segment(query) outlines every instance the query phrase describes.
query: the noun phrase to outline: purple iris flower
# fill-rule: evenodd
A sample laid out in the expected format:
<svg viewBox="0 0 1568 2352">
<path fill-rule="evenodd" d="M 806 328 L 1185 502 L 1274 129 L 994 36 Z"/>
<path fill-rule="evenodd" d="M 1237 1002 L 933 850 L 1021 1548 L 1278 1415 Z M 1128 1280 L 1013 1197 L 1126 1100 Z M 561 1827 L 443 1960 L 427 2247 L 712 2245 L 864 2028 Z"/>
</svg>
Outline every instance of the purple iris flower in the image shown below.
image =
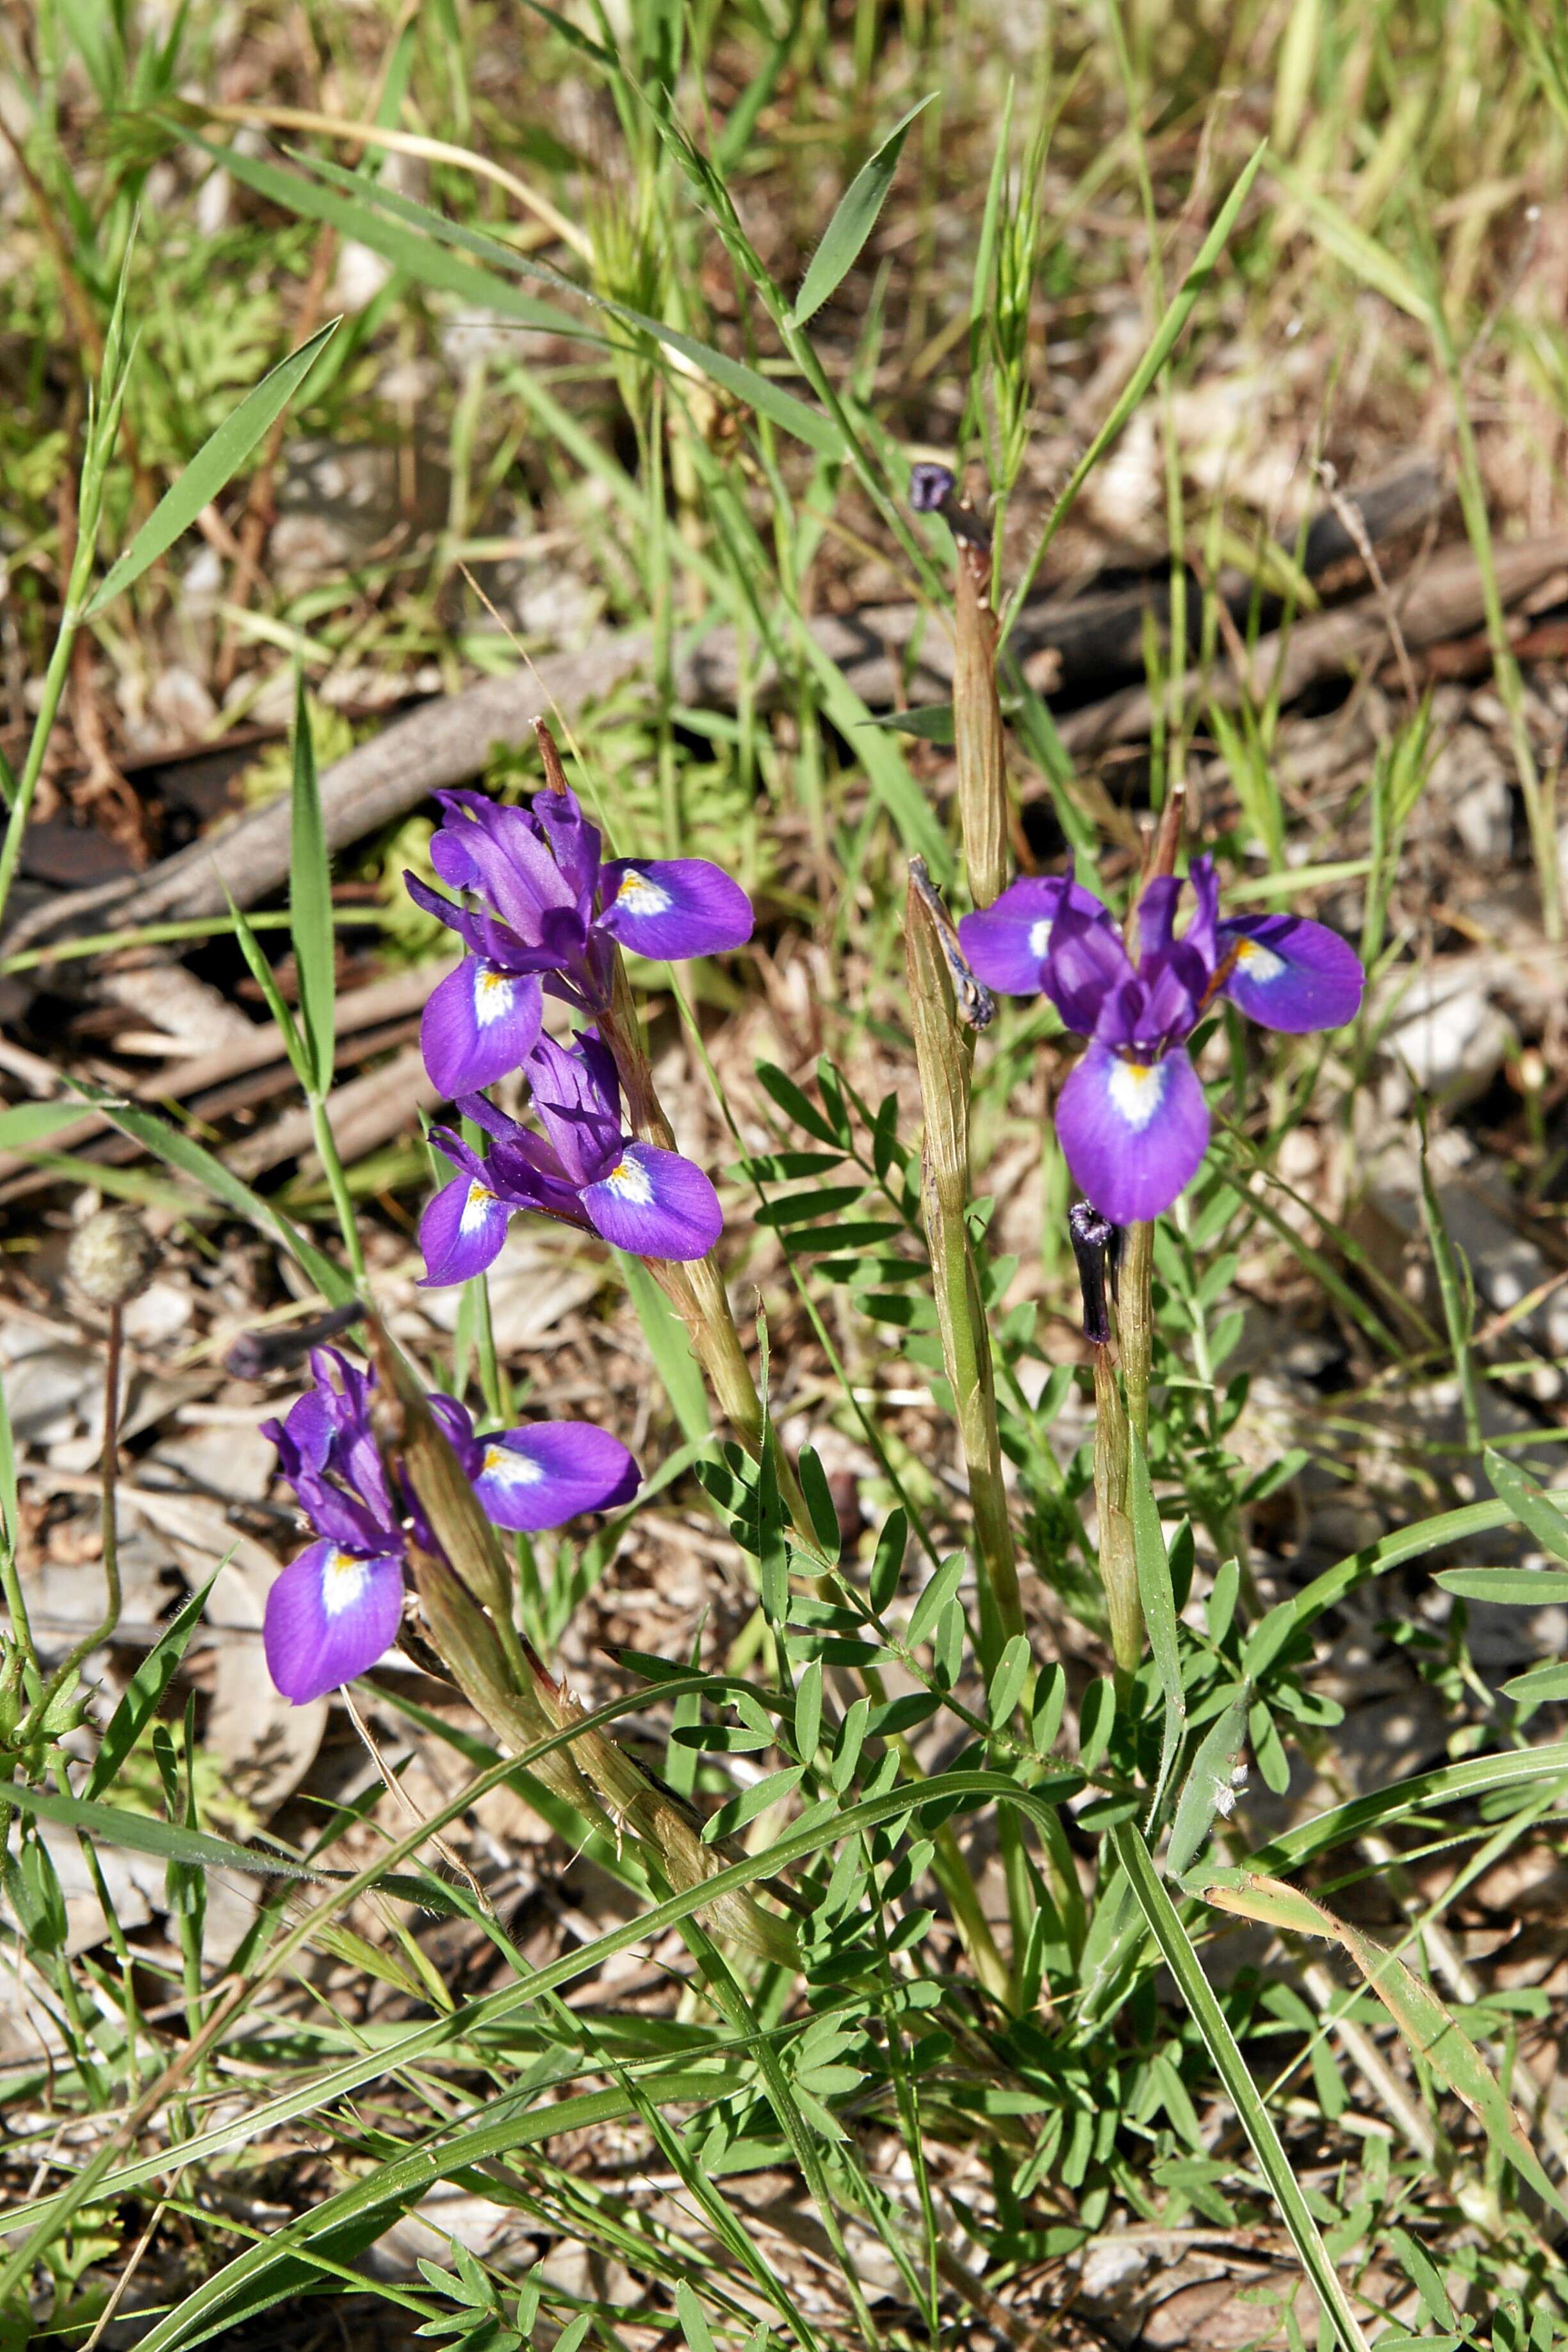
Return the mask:
<svg viewBox="0 0 1568 2352">
<path fill-rule="evenodd" d="M 1056 1129 L 1072 1175 L 1093 1207 L 1117 1225 L 1153 1219 L 1172 1204 L 1199 1170 L 1210 1135 L 1207 1105 L 1184 1043 L 1216 997 L 1224 995 L 1262 1026 L 1298 1034 L 1339 1026 L 1355 1016 L 1365 981 L 1360 961 L 1347 943 L 1321 924 L 1284 913 L 1219 919 L 1217 882 L 1211 859 L 1201 857 L 1191 867 L 1195 908 L 1180 936 L 1173 928 L 1184 883 L 1176 877 L 1158 877 L 1144 888 L 1138 912 L 1139 961 L 1133 966 L 1110 909 L 1072 878 L 1021 878 L 987 909 L 966 916 L 958 926 L 964 955 L 982 982 L 1005 993 L 1046 992 L 1069 1029 L 1090 1041 L 1058 1099 Z"/>
<path fill-rule="evenodd" d="M 546 1133 L 538 1136 L 476 1095 L 460 1097 L 457 1107 L 491 1139 L 482 1158 L 449 1129 L 433 1129 L 434 1140 L 460 1173 L 427 1204 L 418 1234 L 426 1260 L 426 1285 L 447 1285 L 487 1269 L 500 1251 L 510 1215 L 520 1209 L 542 1212 L 584 1228 L 636 1256 L 688 1261 L 706 1256 L 722 1229 L 722 1214 L 712 1184 L 703 1171 L 676 1152 L 632 1139 L 625 1129 L 614 1060 L 595 1031 L 587 1030 L 570 1050 L 542 1035 L 525 1065 L 533 1105 Z"/>
<path fill-rule="evenodd" d="M 600 835 L 570 790 L 544 789 L 528 809 L 498 803 L 479 792 L 454 790 L 437 793 L 445 820 L 431 840 L 431 859 L 440 878 L 464 898 L 460 906 L 410 874 L 405 879 L 415 901 L 459 935 L 469 952 L 428 1000 L 422 1025 L 422 1047 L 431 1079 L 452 1100 L 494 1083 L 521 1065 L 539 1038 L 543 989 L 594 1014 L 610 1003 L 615 945 L 651 957 L 673 961 L 734 949 L 751 938 L 753 914 L 745 891 L 716 866 L 703 859 L 604 861 Z"/>
<path fill-rule="evenodd" d="M 436 1541 L 410 1496 L 393 1490 L 371 1428 L 374 1373 L 353 1367 L 337 1349 L 322 1348 L 310 1354 L 316 1387 L 297 1400 L 284 1421 L 262 1424 L 316 1539 L 282 1571 L 268 1593 L 263 1649 L 278 1690 L 298 1705 L 321 1696 L 366 1671 L 395 1642 L 402 1614 L 406 1540 L 432 1551 Z M 629 1500 L 641 1480 L 636 1463 L 619 1441 L 587 1423 L 542 1423 L 478 1438 L 467 1410 L 453 1399 L 435 1394 L 428 1400 L 491 1522 L 504 1529 L 535 1531 Z"/>
</svg>

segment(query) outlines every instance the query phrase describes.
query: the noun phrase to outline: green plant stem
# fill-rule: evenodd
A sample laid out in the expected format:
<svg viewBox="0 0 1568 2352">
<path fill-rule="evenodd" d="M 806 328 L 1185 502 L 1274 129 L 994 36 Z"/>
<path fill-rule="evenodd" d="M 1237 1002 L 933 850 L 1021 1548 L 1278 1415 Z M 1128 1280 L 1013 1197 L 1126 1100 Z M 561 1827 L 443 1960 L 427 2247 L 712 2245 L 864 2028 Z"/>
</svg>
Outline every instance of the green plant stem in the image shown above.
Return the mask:
<svg viewBox="0 0 1568 2352">
<path fill-rule="evenodd" d="M 4 919 L 47 750 L 57 719 L 82 618 L 82 605 L 93 562 L 100 497 L 87 498 L 85 479 L 83 507 L 64 608 L 43 684 L 42 696 L 25 761 L 0 846 L 0 927 Z"/>
<path fill-rule="evenodd" d="M 1099 1565 L 1110 1621 L 1119 1699 L 1126 1693 L 1142 1656 L 1143 1623 L 1129 1501 L 1131 1454 L 1126 1407 L 1107 1344 L 1093 1349 L 1093 1369 L 1097 1407 L 1094 1456 L 1094 1477 L 1099 1530 Z"/>
<path fill-rule="evenodd" d="M 316 1150 L 322 1167 L 356 1286 L 363 1291 L 366 1281 L 366 1269 L 349 1183 L 328 1115 L 326 1097 L 313 1090 L 309 1097 Z"/>
<path fill-rule="evenodd" d="M 650 1259 L 648 1267 L 689 1334 L 693 1350 L 720 1410 L 748 1454 L 759 1460 L 770 1436 L 766 1414 L 737 1328 L 718 1261 L 711 1252 L 704 1259 L 683 1265 Z M 634 1133 L 667 1150 L 676 1149 L 674 1134 L 658 1097 L 636 1007 L 617 953 L 612 1005 L 601 1018 L 599 1029 L 615 1060 Z M 814 1554 L 819 1549 L 809 1513 L 794 1468 L 773 1433 L 770 1444 L 781 1501 L 795 1533 Z"/>
<path fill-rule="evenodd" d="M 1152 1282 L 1153 1224 L 1146 1222 L 1132 1224 L 1127 1230 L 1120 1276 L 1117 1312 L 1118 1344 L 1130 1425 L 1145 1454 L 1148 1449 L 1150 1386 L 1152 1344 Z"/>
<path fill-rule="evenodd" d="M 988 1683 L 1009 1641 L 1026 1633 L 1013 1530 L 1004 1479 L 990 1338 L 968 1226 L 971 1033 L 959 1029 L 950 968 L 932 909 L 919 888 L 911 885 L 908 899 L 906 947 L 911 1015 L 924 1113 L 921 1198 L 945 1368 L 952 1392 L 970 1495 L 977 1575 L 979 1660 Z M 1012 1927 L 1014 1976 L 1007 1998 L 1016 2007 L 1016 1981 L 1036 1906 L 1018 1822 L 1009 1814 L 998 1825 Z"/>
<path fill-rule="evenodd" d="M 105 1351 L 104 1436 L 100 1472 L 100 1518 L 106 1610 L 101 1622 L 76 1644 L 50 1678 L 30 1713 L 21 1736 L 22 1745 L 44 1725 L 51 1705 L 89 1655 L 114 1635 L 121 1612 L 121 1587 L 118 1558 L 116 1490 L 118 1475 L 119 1409 L 122 1342 L 122 1307 L 110 1306 Z"/>
</svg>

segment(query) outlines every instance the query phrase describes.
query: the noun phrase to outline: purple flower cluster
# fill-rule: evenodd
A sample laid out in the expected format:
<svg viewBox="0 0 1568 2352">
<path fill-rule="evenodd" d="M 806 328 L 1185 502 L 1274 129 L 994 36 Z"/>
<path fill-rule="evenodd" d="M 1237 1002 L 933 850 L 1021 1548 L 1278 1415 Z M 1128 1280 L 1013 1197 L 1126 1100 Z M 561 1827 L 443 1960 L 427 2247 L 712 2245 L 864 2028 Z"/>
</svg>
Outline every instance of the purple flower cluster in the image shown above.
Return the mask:
<svg viewBox="0 0 1568 2352">
<path fill-rule="evenodd" d="M 605 861 L 599 835 L 569 789 L 548 788 L 526 809 L 500 805 L 474 791 L 439 793 L 445 819 L 431 841 L 432 865 L 461 903 L 407 875 L 410 895 L 458 935 L 468 952 L 431 994 L 422 1023 L 422 1050 L 433 1082 L 490 1139 L 482 1157 L 447 1129 L 436 1137 L 459 1175 L 431 1202 L 420 1226 L 429 1284 L 453 1283 L 485 1269 L 498 1255 L 511 1212 L 534 1209 L 588 1229 L 637 1255 L 687 1260 L 705 1255 L 722 1228 L 718 1201 L 707 1175 L 677 1153 L 632 1139 L 625 1127 L 615 1063 L 593 1025 L 564 1047 L 542 1032 L 542 1001 L 546 992 L 596 1021 L 611 1010 L 616 948 L 670 961 L 737 948 L 750 939 L 753 915 L 744 890 L 708 860 Z M 527 1076 L 543 1137 L 494 1109 L 480 1090 L 519 1069 Z"/>
<path fill-rule="evenodd" d="M 468 953 L 430 997 L 422 1025 L 422 1047 L 432 1080 L 451 1098 L 474 1093 L 522 1066 L 539 1038 L 544 991 L 596 1017 L 610 1008 L 615 947 L 672 961 L 739 947 L 752 936 L 752 912 L 744 890 L 717 866 L 705 860 L 604 861 L 600 837 L 571 791 L 545 789 L 527 810 L 496 803 L 479 792 L 451 791 L 437 795 L 446 817 L 431 842 L 431 861 L 442 880 L 465 896 L 460 905 L 408 874 L 405 880 L 414 900 L 459 935 Z"/>
<path fill-rule="evenodd" d="M 482 1159 L 449 1129 L 434 1129 L 434 1139 L 460 1173 L 431 1200 L 421 1220 L 419 1234 L 430 1286 L 455 1283 L 486 1269 L 500 1250 L 511 1212 L 532 1209 L 587 1229 L 633 1255 L 677 1261 L 701 1258 L 721 1232 L 721 1212 L 713 1186 L 701 1169 L 674 1151 L 634 1139 L 625 1130 L 616 1065 L 595 1030 L 589 1029 L 570 1051 L 542 1035 L 525 1065 L 544 1137 L 535 1134 L 476 1095 L 459 1097 L 458 1108 L 484 1129 L 490 1141 Z"/>
<path fill-rule="evenodd" d="M 314 1698 L 365 1672 L 395 1641 L 402 1613 L 407 1542 L 432 1552 L 438 1548 L 413 1497 L 390 1481 L 370 1423 L 374 1373 L 355 1368 L 336 1349 L 321 1348 L 310 1355 L 315 1386 L 295 1402 L 285 1421 L 262 1424 L 316 1538 L 281 1572 L 267 1596 L 263 1644 L 269 1672 L 279 1691 L 297 1704 Z M 462 1404 L 436 1394 L 428 1400 L 489 1518 L 502 1529 L 531 1532 L 557 1527 L 572 1517 L 625 1503 L 636 1491 L 641 1476 L 628 1451 L 616 1438 L 584 1423 L 538 1423 L 480 1438 Z"/>
<path fill-rule="evenodd" d="M 1221 995 L 1264 1027 L 1298 1034 L 1338 1026 L 1354 1017 L 1365 982 L 1361 962 L 1347 942 L 1319 923 L 1289 914 L 1219 918 L 1217 880 L 1210 859 L 1194 860 L 1190 878 L 1196 905 L 1184 931 L 1174 929 L 1184 882 L 1173 876 L 1159 876 L 1145 887 L 1137 909 L 1135 964 L 1109 908 L 1072 878 L 1022 878 L 988 908 L 964 917 L 958 927 L 964 955 L 982 982 L 1003 993 L 1047 993 L 1068 1029 L 1089 1041 L 1058 1099 L 1056 1128 L 1071 1174 L 1092 1206 L 1117 1225 L 1153 1219 L 1170 1206 L 1197 1172 L 1207 1148 L 1210 1115 L 1185 1041 Z"/>
</svg>

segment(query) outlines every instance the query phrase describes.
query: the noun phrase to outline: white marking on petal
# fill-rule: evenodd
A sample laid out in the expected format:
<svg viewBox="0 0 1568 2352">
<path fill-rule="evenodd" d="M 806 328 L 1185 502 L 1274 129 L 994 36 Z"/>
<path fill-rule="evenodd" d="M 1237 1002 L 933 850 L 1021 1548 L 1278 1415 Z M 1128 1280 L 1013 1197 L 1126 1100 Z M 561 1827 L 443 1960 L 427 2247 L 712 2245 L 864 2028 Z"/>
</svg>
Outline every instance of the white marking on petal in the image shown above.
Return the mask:
<svg viewBox="0 0 1568 2352">
<path fill-rule="evenodd" d="M 673 904 L 670 894 L 647 876 L 634 869 L 628 869 L 622 877 L 616 892 L 616 905 L 624 905 L 627 912 L 636 917 L 652 917 L 665 912 Z"/>
<path fill-rule="evenodd" d="M 1040 918 L 1034 922 L 1029 930 L 1028 940 L 1030 953 L 1037 959 L 1043 960 L 1047 953 L 1054 926 L 1051 918 Z"/>
<path fill-rule="evenodd" d="M 1137 1131 L 1144 1130 L 1159 1108 L 1165 1087 L 1165 1066 L 1160 1062 L 1146 1064 L 1117 1059 L 1106 1084 L 1112 1105 L 1123 1123 Z"/>
<path fill-rule="evenodd" d="M 647 1169 L 638 1162 L 626 1157 L 603 1180 L 618 1199 L 637 1207 L 649 1206 L 653 1199 L 653 1186 Z"/>
<path fill-rule="evenodd" d="M 330 1555 L 321 1570 L 321 1590 L 324 1612 L 331 1619 L 353 1607 L 360 1601 L 369 1577 L 370 1562 L 363 1558 L 338 1549 Z"/>
<path fill-rule="evenodd" d="M 1237 965 L 1244 969 L 1249 981 L 1263 982 L 1272 981 L 1287 969 L 1285 960 L 1258 940 L 1243 936 L 1235 942 Z"/>
<path fill-rule="evenodd" d="M 480 1029 L 487 1028 L 511 1012 L 515 994 L 513 977 L 482 963 L 476 976 L 474 987 L 474 1008 L 477 1024 Z"/>
<path fill-rule="evenodd" d="M 541 1465 L 527 1454 L 501 1445 L 488 1445 L 481 1462 L 481 1475 L 497 1479 L 508 1486 L 531 1486 L 542 1479 L 544 1473 Z"/>
<path fill-rule="evenodd" d="M 470 1182 L 459 1220 L 459 1232 L 467 1236 L 480 1228 L 485 1222 L 488 1209 L 498 1198 L 494 1192 L 475 1180 Z"/>
</svg>

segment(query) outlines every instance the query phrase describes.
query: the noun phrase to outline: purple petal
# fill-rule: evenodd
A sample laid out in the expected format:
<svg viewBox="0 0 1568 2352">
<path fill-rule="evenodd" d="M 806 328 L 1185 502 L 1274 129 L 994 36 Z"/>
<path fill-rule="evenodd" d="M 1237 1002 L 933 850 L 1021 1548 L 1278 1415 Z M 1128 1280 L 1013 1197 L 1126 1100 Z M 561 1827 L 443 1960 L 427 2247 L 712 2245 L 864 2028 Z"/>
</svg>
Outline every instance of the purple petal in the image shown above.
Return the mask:
<svg viewBox="0 0 1568 2352">
<path fill-rule="evenodd" d="M 436 987 L 426 1003 L 421 1025 L 421 1046 L 429 1077 L 447 1099 L 492 1085 L 521 1066 L 539 1037 L 543 999 L 538 978 L 512 975 L 470 955 Z"/>
<path fill-rule="evenodd" d="M 963 916 L 958 925 L 961 946 L 973 971 L 987 987 L 1004 993 L 1029 994 L 1040 991 L 1045 957 L 1067 884 L 1059 877 L 1025 877 L 1012 884 L 988 908 Z"/>
<path fill-rule="evenodd" d="M 604 909 L 600 923 L 630 950 L 648 957 L 679 960 L 731 950 L 743 944 L 752 937 L 753 916 L 750 899 L 739 885 L 718 866 L 704 859 L 618 861 L 605 865 L 601 875 Z"/>
<path fill-rule="evenodd" d="M 268 1592 L 264 1621 L 264 1648 L 268 1666 L 278 1690 L 297 1705 L 313 1699 L 364 1673 L 395 1642 L 402 1609 L 404 1583 L 401 1559 L 392 1554 L 366 1557 L 325 1541 L 311 1545 L 283 1570 Z"/>
<path fill-rule="evenodd" d="M 722 1228 L 722 1215 L 714 1189 L 704 1172 L 679 1153 L 638 1141 L 627 1141 L 616 1165 L 601 1180 L 584 1188 L 581 1202 L 595 1230 L 607 1241 L 635 1255 L 684 1261 L 700 1259 L 713 1246 Z"/>
<path fill-rule="evenodd" d="M 612 1056 L 594 1032 L 584 1032 L 570 1051 L 542 1034 L 529 1061 L 527 1072 L 535 1107 L 563 1171 L 579 1186 L 597 1178 L 618 1148 L 622 1132 L 618 1083 Z"/>
<path fill-rule="evenodd" d="M 1268 1028 L 1296 1034 L 1337 1027 L 1353 1019 L 1360 1005 L 1365 978 L 1359 958 L 1346 941 L 1321 924 L 1289 913 L 1236 918 L 1219 925 L 1220 955 L 1236 947 L 1237 962 L 1223 984 L 1223 992 L 1247 1015 Z"/>
<path fill-rule="evenodd" d="M 1057 1108 L 1056 1129 L 1072 1176 L 1093 1207 L 1117 1225 L 1153 1219 L 1169 1207 L 1198 1171 L 1206 1149 L 1210 1122 L 1203 1090 L 1187 1054 L 1179 1048 L 1150 1063 L 1134 1062 L 1092 1044 L 1064 1085 Z"/>
<path fill-rule="evenodd" d="M 584 817 L 574 792 L 547 788 L 534 795 L 531 814 L 545 834 L 557 862 L 571 887 L 584 905 L 589 903 L 599 875 L 601 841 L 599 831 Z"/>
<path fill-rule="evenodd" d="M 487 803 L 480 795 L 464 794 L 463 801 L 470 814 L 450 816 L 431 839 L 430 859 L 439 877 L 454 889 L 475 889 L 507 924 L 531 943 L 539 941 L 541 920 L 546 909 L 574 904 L 577 897 L 524 811 Z"/>
<path fill-rule="evenodd" d="M 1010 886 L 990 907 L 962 918 L 958 926 L 961 946 L 973 971 L 986 986 L 1004 993 L 1033 994 L 1044 987 L 1044 968 L 1056 921 L 1065 900 L 1070 903 L 1078 918 L 1114 932 L 1114 919 L 1100 899 L 1068 877 L 1025 877 Z"/>
<path fill-rule="evenodd" d="M 1097 900 L 1089 899 L 1098 915 L 1088 913 L 1074 892 L 1061 904 L 1051 931 L 1042 982 L 1068 1028 L 1085 1035 L 1092 1034 L 1109 998 L 1135 978 L 1121 938 Z"/>
<path fill-rule="evenodd" d="M 419 1222 L 418 1241 L 426 1261 L 426 1273 L 420 1279 L 424 1286 L 440 1286 L 464 1280 L 488 1268 L 500 1251 L 506 1234 L 509 1212 L 493 1191 L 479 1178 L 466 1172 L 438 1192 L 427 1205 Z"/>
<path fill-rule="evenodd" d="M 477 1497 L 494 1524 L 508 1530 L 531 1532 L 555 1527 L 582 1513 L 607 1508 L 630 1499 L 641 1481 L 637 1465 L 626 1447 L 611 1435 L 584 1423 L 542 1423 L 520 1428 L 482 1440 L 482 1460 L 473 1482 Z"/>
</svg>

